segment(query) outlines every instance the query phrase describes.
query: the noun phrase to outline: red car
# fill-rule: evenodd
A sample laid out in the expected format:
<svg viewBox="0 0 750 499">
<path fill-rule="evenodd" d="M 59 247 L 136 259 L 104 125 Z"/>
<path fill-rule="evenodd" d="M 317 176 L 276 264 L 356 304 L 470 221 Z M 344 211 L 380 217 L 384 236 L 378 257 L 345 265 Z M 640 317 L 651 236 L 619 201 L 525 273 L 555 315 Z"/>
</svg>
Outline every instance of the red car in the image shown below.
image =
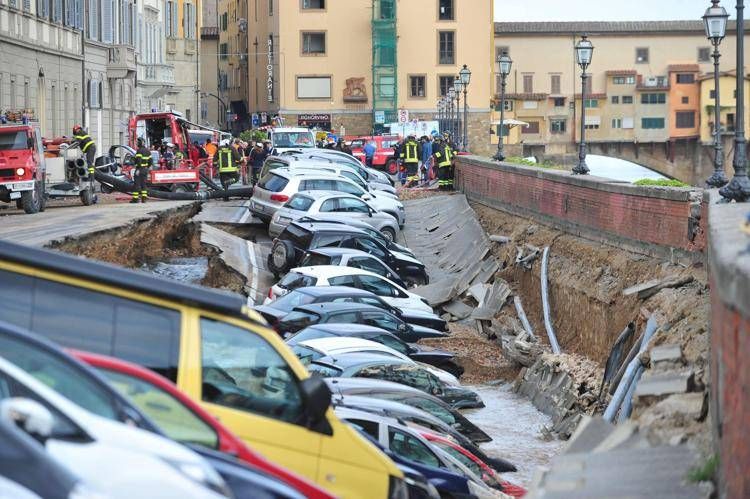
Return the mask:
<svg viewBox="0 0 750 499">
<path fill-rule="evenodd" d="M 365 144 L 369 141 L 373 141 L 376 146 L 376 151 L 373 160 L 373 167 L 387 172 L 393 174 L 397 173 L 398 168 L 396 160 L 394 157 L 394 151 L 393 146 L 400 140 L 398 136 L 390 135 L 384 136 L 361 136 L 346 138 L 347 141 L 351 141 L 351 147 L 354 155 L 365 165 L 365 158 L 363 149 Z"/>
<path fill-rule="evenodd" d="M 420 431 L 421 435 L 432 444 L 444 451 L 476 473 L 488 486 L 501 489 L 503 493 L 518 498 L 525 496 L 526 492 L 524 488 L 506 481 L 496 478 L 496 474 L 493 469 L 473 454 L 459 445 L 449 438 L 445 437 L 426 431 Z"/>
<path fill-rule="evenodd" d="M 212 443 L 217 450 L 234 456 L 238 459 L 279 479 L 294 488 L 306 497 L 320 499 L 334 499 L 332 495 L 311 482 L 266 459 L 251 449 L 215 418 L 179 390 L 173 383 L 152 371 L 131 363 L 105 356 L 74 350 L 67 350 L 73 356 L 97 369 L 115 388 L 129 398 L 148 416 L 152 418 L 167 435 L 177 441 L 189 443 L 200 443 L 200 424 L 210 427 L 217 436 L 217 442 Z M 159 411 L 158 416 L 153 411 Z"/>
</svg>

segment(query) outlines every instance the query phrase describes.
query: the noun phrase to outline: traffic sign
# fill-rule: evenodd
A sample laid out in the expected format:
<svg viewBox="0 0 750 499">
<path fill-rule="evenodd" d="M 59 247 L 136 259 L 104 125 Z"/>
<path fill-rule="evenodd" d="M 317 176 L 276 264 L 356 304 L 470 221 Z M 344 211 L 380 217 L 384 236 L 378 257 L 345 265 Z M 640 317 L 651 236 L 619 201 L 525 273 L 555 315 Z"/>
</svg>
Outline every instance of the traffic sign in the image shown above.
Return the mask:
<svg viewBox="0 0 750 499">
<path fill-rule="evenodd" d="M 398 112 L 398 122 L 402 124 L 409 122 L 409 111 L 405 109 L 399 109 Z"/>
</svg>

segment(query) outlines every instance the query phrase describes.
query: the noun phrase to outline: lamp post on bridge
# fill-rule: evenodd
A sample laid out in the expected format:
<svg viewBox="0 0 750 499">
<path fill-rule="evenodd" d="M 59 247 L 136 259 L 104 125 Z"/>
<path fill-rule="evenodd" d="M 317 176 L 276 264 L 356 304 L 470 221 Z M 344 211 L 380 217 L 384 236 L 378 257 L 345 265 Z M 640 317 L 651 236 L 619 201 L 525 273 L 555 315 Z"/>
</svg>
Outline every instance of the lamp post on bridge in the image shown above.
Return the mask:
<svg viewBox="0 0 750 499">
<path fill-rule="evenodd" d="M 510 72 L 512 64 L 512 61 L 507 52 L 503 52 L 497 61 L 500 67 L 501 85 L 500 108 L 500 124 L 498 138 L 498 145 L 496 154 L 492 157 L 495 161 L 504 161 L 505 157 L 504 152 L 504 143 L 503 139 L 504 129 L 504 113 L 505 101 L 506 79 Z"/>
<path fill-rule="evenodd" d="M 736 26 L 736 51 L 737 55 L 736 70 L 736 122 L 733 159 L 734 175 L 730 183 L 726 185 L 719 190 L 720 195 L 729 201 L 746 202 L 750 197 L 750 181 L 747 174 L 747 145 L 745 136 L 744 103 L 744 86 L 745 82 L 744 59 L 744 0 L 737 0 L 736 9 L 737 13 Z"/>
<path fill-rule="evenodd" d="M 471 71 L 465 63 L 459 72 L 459 76 L 463 93 L 464 100 L 463 117 L 463 138 L 462 143 L 464 152 L 468 151 L 469 147 L 468 126 L 468 106 L 467 95 L 468 87 L 471 81 Z"/>
<path fill-rule="evenodd" d="M 461 99 L 461 93 L 463 89 L 463 83 L 459 77 L 460 76 L 455 76 L 453 83 L 453 88 L 456 98 L 456 130 L 458 135 L 457 142 L 458 147 L 462 150 L 464 150 L 464 139 L 461 133 L 462 128 L 461 123 L 460 105 Z"/>
<path fill-rule="evenodd" d="M 588 77 L 586 70 L 591 63 L 594 45 L 588 40 L 586 35 L 582 35 L 581 40 L 575 45 L 576 62 L 582 68 L 581 81 L 582 79 L 581 108 L 580 141 L 579 146 L 579 159 L 578 163 L 572 170 L 574 174 L 579 174 L 584 175 L 589 173 L 589 169 L 586 164 L 586 156 L 585 129 L 586 89 L 586 82 Z"/>
<path fill-rule="evenodd" d="M 712 6 L 707 9 L 703 17 L 707 38 L 712 42 L 714 49 L 713 53 L 714 67 L 714 128 L 713 132 L 714 138 L 714 172 L 706 181 L 707 186 L 719 188 L 727 184 L 728 180 L 724 172 L 724 164 L 720 117 L 721 113 L 720 107 L 719 46 L 726 33 L 728 15 L 725 9 L 718 5 L 720 0 L 712 0 Z"/>
<path fill-rule="evenodd" d="M 456 125 L 455 121 L 456 117 L 454 112 L 455 108 L 454 104 L 456 99 L 456 95 L 455 90 L 452 86 L 448 90 L 449 112 L 449 117 L 450 139 L 455 146 L 455 140 Z"/>
</svg>

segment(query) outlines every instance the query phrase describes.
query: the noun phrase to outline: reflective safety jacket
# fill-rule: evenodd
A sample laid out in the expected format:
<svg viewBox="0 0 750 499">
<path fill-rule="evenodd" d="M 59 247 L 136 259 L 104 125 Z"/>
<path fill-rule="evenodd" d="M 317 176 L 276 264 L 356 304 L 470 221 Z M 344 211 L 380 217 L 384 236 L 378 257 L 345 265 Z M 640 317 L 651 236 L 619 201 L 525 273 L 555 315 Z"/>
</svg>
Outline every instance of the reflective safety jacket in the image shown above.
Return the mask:
<svg viewBox="0 0 750 499">
<path fill-rule="evenodd" d="M 419 159 L 419 145 L 414 141 L 411 140 L 406 142 L 403 146 L 401 153 L 401 158 L 404 163 L 418 163 Z"/>
<path fill-rule="evenodd" d="M 229 147 L 220 147 L 215 156 L 215 159 L 218 163 L 218 169 L 219 173 L 230 173 L 238 171 L 238 168 L 236 164 L 235 159 L 238 155 L 237 151 Z"/>
<path fill-rule="evenodd" d="M 152 161 L 151 151 L 144 146 L 141 146 L 136 152 L 135 159 L 135 163 L 138 168 L 147 168 L 151 167 Z"/>
<path fill-rule="evenodd" d="M 78 142 L 81 149 L 84 154 L 94 143 L 94 142 L 89 135 L 83 132 L 80 132 L 72 137 Z"/>
<path fill-rule="evenodd" d="M 436 161 L 438 167 L 450 167 L 452 163 L 453 153 L 450 146 L 446 144 L 441 144 L 437 149 L 434 154 Z"/>
</svg>

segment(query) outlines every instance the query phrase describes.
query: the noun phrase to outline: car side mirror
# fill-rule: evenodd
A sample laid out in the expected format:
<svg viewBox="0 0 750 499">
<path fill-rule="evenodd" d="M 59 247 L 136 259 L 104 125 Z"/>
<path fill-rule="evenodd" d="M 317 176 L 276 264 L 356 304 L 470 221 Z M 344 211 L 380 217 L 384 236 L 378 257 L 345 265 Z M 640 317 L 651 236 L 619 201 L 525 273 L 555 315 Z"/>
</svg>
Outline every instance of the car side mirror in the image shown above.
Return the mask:
<svg viewBox="0 0 750 499">
<path fill-rule="evenodd" d="M 300 386 L 301 394 L 304 404 L 308 428 L 325 433 L 333 432 L 325 416 L 327 411 L 331 404 L 332 397 L 332 393 L 324 380 L 320 377 L 316 376 L 312 376 L 301 381 Z"/>
<path fill-rule="evenodd" d="M 28 398 L 13 397 L 5 400 L 0 403 L 0 419 L 8 423 L 14 424 L 41 443 L 44 444 L 51 434 L 54 423 L 54 418 L 50 411 L 40 403 Z"/>
</svg>

